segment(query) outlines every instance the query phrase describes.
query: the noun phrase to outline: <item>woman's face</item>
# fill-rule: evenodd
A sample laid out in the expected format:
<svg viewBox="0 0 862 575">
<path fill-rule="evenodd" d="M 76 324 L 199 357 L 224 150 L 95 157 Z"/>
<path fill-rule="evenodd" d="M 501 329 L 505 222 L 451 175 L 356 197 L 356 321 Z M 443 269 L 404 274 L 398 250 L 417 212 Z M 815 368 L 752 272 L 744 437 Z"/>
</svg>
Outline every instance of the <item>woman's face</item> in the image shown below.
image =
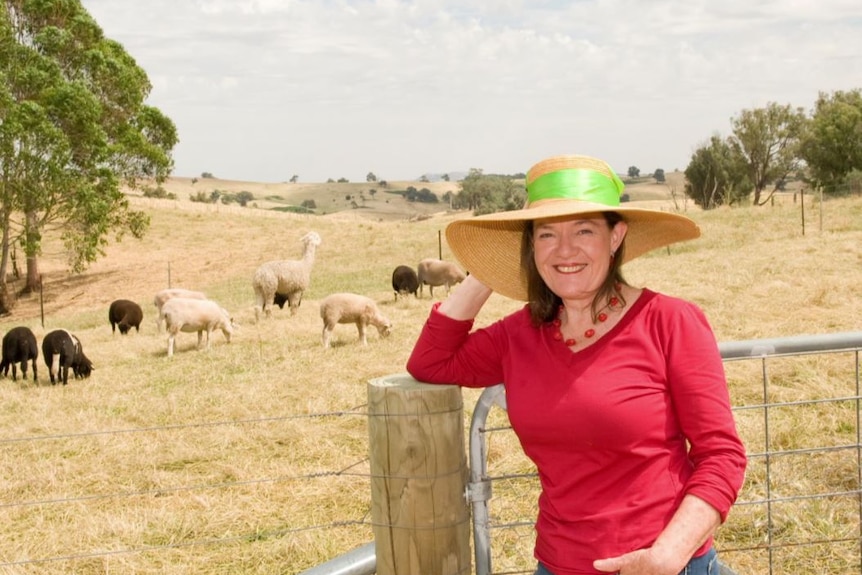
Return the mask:
<svg viewBox="0 0 862 575">
<path fill-rule="evenodd" d="M 534 221 L 533 247 L 536 266 L 540 275 L 549 288 L 563 300 L 578 299 L 591 299 L 609 274 L 611 253 L 615 251 L 623 240 L 627 227 L 624 221 L 611 228 L 604 217 L 598 214 L 593 217 L 588 215 L 570 219 L 557 218 Z"/>
</svg>

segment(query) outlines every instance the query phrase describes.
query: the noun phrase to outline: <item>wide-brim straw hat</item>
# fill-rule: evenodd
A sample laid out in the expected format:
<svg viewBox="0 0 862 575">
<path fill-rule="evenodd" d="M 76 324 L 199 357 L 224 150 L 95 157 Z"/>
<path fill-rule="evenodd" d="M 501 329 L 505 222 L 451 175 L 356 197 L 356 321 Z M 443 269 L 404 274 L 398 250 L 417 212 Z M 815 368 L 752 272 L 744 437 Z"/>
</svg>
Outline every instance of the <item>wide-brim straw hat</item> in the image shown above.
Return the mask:
<svg viewBox="0 0 862 575">
<path fill-rule="evenodd" d="M 577 155 L 553 156 L 536 164 L 528 171 L 526 179 L 527 201 L 523 209 L 494 213 L 452 222 L 446 227 L 446 238 L 454 255 L 467 271 L 496 292 L 515 300 L 528 301 L 528 290 L 521 263 L 521 245 L 524 228 L 528 223 L 538 219 L 615 212 L 621 215 L 629 226 L 625 239 L 624 262 L 660 247 L 699 237 L 701 231 L 691 219 L 677 213 L 621 205 L 620 200 L 624 185 L 617 174 L 604 162 L 592 157 Z"/>
</svg>

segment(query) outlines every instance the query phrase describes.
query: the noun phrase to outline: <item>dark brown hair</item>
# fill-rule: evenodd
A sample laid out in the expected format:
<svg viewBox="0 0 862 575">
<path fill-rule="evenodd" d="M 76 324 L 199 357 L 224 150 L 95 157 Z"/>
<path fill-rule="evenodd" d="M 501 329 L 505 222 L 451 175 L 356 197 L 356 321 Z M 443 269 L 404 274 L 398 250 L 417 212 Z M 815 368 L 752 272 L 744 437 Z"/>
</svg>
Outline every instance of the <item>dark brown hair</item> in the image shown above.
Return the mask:
<svg viewBox="0 0 862 575">
<path fill-rule="evenodd" d="M 521 249 L 521 272 L 526 279 L 528 294 L 528 301 L 532 322 L 536 326 L 552 321 L 556 318 L 562 299 L 550 290 L 541 277 L 535 263 L 533 248 L 534 222 L 527 222 L 523 231 Z M 621 294 L 615 293 L 615 285 L 627 285 L 620 268 L 624 259 L 625 239 L 615 251 L 607 276 L 594 297 L 591 307 L 592 318 L 594 322 L 599 311 L 607 305 L 611 297 L 616 295 L 624 307 L 625 301 Z M 610 230 L 625 218 L 615 212 L 602 212 Z"/>
</svg>

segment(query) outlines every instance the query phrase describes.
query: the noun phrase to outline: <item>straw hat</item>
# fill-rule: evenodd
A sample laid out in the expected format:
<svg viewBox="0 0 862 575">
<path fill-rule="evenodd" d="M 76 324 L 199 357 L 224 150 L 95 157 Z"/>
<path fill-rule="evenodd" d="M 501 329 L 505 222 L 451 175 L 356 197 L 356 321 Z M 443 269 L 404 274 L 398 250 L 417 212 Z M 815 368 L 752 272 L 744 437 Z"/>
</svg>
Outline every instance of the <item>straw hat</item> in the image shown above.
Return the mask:
<svg viewBox="0 0 862 575">
<path fill-rule="evenodd" d="M 553 156 L 536 164 L 527 172 L 526 183 L 528 199 L 523 209 L 495 213 L 452 222 L 446 227 L 446 237 L 451 250 L 462 265 L 478 279 L 497 292 L 513 299 L 528 301 L 528 292 L 520 261 L 522 234 L 527 223 L 540 218 L 594 214 L 611 211 L 620 214 L 628 224 L 625 246 L 625 262 L 651 250 L 681 241 L 696 238 L 701 234 L 698 226 L 687 217 L 673 213 L 621 205 L 619 199 L 625 185 L 605 162 L 591 157 L 576 155 Z"/>
</svg>

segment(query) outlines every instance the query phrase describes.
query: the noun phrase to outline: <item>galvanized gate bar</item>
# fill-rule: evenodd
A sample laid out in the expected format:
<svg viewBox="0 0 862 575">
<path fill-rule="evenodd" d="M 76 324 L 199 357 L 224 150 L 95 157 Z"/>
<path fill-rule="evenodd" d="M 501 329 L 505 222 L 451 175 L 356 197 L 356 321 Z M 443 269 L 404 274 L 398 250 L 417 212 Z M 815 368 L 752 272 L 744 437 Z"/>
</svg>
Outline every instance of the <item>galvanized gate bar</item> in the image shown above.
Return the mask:
<svg viewBox="0 0 862 575">
<path fill-rule="evenodd" d="M 375 543 L 371 542 L 335 558 L 329 561 L 302 572 L 300 575 L 373 575 L 376 571 L 376 560 Z"/>
<path fill-rule="evenodd" d="M 492 484 L 487 475 L 486 446 L 484 437 L 486 420 L 491 407 L 495 405 L 505 409 L 505 393 L 502 383 L 483 390 L 476 404 L 471 422 L 469 443 L 470 477 L 467 496 L 472 505 L 474 538 L 475 570 L 476 575 L 491 575 L 491 548 L 488 503 L 492 496 Z M 862 331 L 829 334 L 793 336 L 789 337 L 723 342 L 718 343 L 723 361 L 830 352 L 862 350 Z M 862 446 L 858 454 L 860 483 L 862 487 Z M 857 437 L 861 432 L 862 421 L 857 421 Z M 859 368 L 857 355 L 857 398 L 859 393 L 858 386 Z M 862 516 L 862 495 L 860 495 L 860 516 Z M 862 521 L 860 521 L 860 534 L 862 537 Z"/>
<path fill-rule="evenodd" d="M 744 359 L 772 356 L 858 349 L 862 349 L 862 332 L 845 332 L 841 333 L 793 336 L 777 338 L 723 342 L 719 342 L 719 349 L 723 360 Z"/>
</svg>

